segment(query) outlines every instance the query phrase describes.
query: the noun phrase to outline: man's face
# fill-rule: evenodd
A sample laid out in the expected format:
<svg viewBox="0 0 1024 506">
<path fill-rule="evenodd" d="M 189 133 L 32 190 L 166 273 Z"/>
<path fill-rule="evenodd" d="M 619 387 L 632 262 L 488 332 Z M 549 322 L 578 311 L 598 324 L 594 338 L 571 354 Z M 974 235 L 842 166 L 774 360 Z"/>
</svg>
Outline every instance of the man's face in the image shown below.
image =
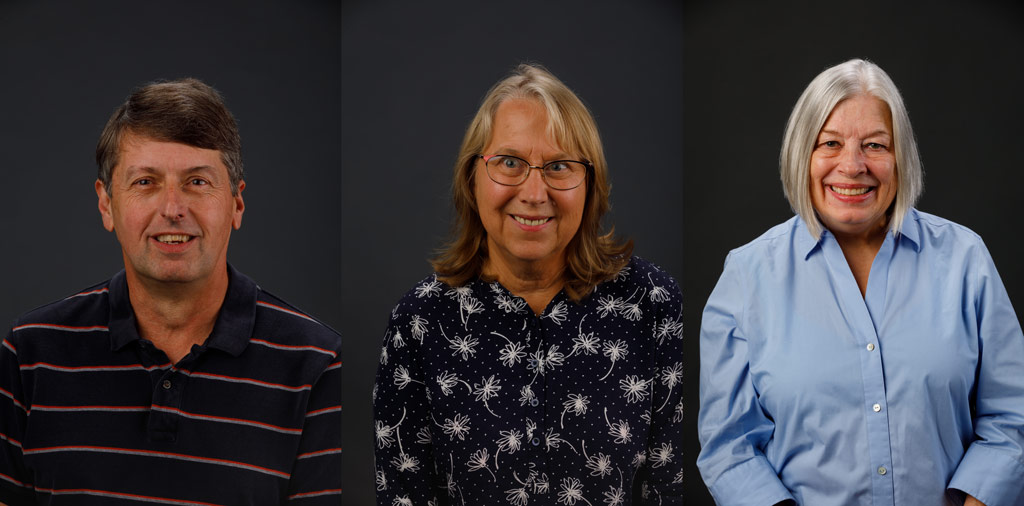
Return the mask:
<svg viewBox="0 0 1024 506">
<path fill-rule="evenodd" d="M 226 255 L 231 230 L 240 228 L 244 206 L 242 192 L 245 182 L 239 182 L 237 194 L 232 195 L 228 171 L 221 159 L 221 151 L 198 148 L 178 143 L 159 141 L 129 133 L 122 139 L 118 162 L 112 172 L 109 196 L 101 181 L 95 183 L 104 228 L 115 232 L 122 248 L 126 272 L 130 279 L 152 282 L 179 283 L 202 282 L 221 272 L 226 272 Z"/>
</svg>

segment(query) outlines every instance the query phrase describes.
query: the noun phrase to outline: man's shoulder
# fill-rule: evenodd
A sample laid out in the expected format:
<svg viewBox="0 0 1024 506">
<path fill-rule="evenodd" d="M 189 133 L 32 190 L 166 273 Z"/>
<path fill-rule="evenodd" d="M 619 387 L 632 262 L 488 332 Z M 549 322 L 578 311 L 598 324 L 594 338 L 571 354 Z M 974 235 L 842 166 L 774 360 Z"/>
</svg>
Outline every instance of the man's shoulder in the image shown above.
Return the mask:
<svg viewBox="0 0 1024 506">
<path fill-rule="evenodd" d="M 73 330 L 92 327 L 105 326 L 109 318 L 109 290 L 110 280 L 97 284 L 78 291 L 68 296 L 34 309 L 20 316 L 14 323 L 13 328 L 17 330 L 23 328 L 49 328 L 55 330 Z"/>
<path fill-rule="evenodd" d="M 259 289 L 257 293 L 255 319 L 255 332 L 270 332 L 275 342 L 279 343 L 284 346 L 308 346 L 333 351 L 340 350 L 341 338 L 339 333 L 323 322 L 265 290 Z M 254 335 L 255 339 L 260 335 Z"/>
</svg>

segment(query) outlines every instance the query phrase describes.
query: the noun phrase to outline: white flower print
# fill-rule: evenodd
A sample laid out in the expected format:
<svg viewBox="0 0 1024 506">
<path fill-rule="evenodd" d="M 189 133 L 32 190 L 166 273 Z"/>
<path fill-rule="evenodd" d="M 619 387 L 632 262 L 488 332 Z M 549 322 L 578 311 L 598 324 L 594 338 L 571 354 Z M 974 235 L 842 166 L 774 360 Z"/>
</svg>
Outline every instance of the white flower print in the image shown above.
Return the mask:
<svg viewBox="0 0 1024 506">
<path fill-rule="evenodd" d="M 552 307 L 548 314 L 541 318 L 547 318 L 558 325 L 561 325 L 567 318 L 567 307 L 564 301 L 559 301 L 556 305 Z"/>
<path fill-rule="evenodd" d="M 470 423 L 469 417 L 461 414 L 456 414 L 454 419 L 446 418 L 444 424 L 435 424 L 442 428 L 443 432 L 449 436 L 451 441 L 457 436 L 460 440 L 464 440 L 470 429 L 469 425 Z"/>
<path fill-rule="evenodd" d="M 531 401 L 536 398 L 536 397 L 530 385 L 526 385 L 520 389 L 521 396 L 519 399 L 521 406 L 525 405 Z"/>
<path fill-rule="evenodd" d="M 461 301 L 471 296 L 472 294 L 472 287 L 468 285 L 463 285 L 465 286 L 456 287 L 448 290 L 445 294 L 451 298 Z"/>
<path fill-rule="evenodd" d="M 394 333 L 391 337 L 392 342 L 392 346 L 396 349 L 402 348 L 405 344 L 404 338 L 401 335 L 400 330 L 396 329 Z"/>
<path fill-rule="evenodd" d="M 601 319 L 609 315 L 617 316 L 622 307 L 623 303 L 621 299 L 609 295 L 609 296 L 600 297 L 598 300 L 598 313 Z"/>
<path fill-rule="evenodd" d="M 590 502 L 583 497 L 582 485 L 578 479 L 574 478 L 562 478 L 560 485 L 560 490 L 558 494 L 558 503 L 573 506 L 578 501 L 582 501 L 592 506 Z"/>
<path fill-rule="evenodd" d="M 665 402 L 656 410 L 660 412 L 668 402 L 674 387 L 682 382 L 683 372 L 683 367 L 681 362 L 677 362 L 671 366 L 666 366 L 663 370 L 661 376 L 661 383 L 668 387 L 669 391 L 666 395 Z"/>
<path fill-rule="evenodd" d="M 472 393 L 472 387 L 466 382 L 459 379 L 455 373 L 451 373 L 444 371 L 436 377 L 436 383 L 440 386 L 442 393 L 446 396 L 453 394 L 452 388 L 458 385 L 459 382 L 466 386 L 470 393 Z"/>
<path fill-rule="evenodd" d="M 581 440 L 581 446 L 584 457 L 587 461 L 585 467 L 591 470 L 590 476 L 598 476 L 602 477 L 611 474 L 611 458 L 603 453 L 600 453 L 595 456 L 589 456 L 586 451 L 585 446 L 585 440 Z"/>
<path fill-rule="evenodd" d="M 482 302 L 472 297 L 467 297 L 460 300 L 459 304 L 460 310 L 460 316 L 465 329 L 468 329 L 468 322 L 470 317 L 474 314 L 480 313 L 484 311 L 484 306 Z"/>
<path fill-rule="evenodd" d="M 565 357 L 568 358 L 580 353 L 587 355 L 598 353 L 598 346 L 600 339 L 592 332 L 585 334 L 582 331 L 582 325 L 587 316 L 586 314 L 580 319 L 578 334 L 576 338 L 573 338 L 573 345 L 570 353 Z"/>
<path fill-rule="evenodd" d="M 398 365 L 393 373 L 394 383 L 401 390 L 406 387 L 409 383 L 413 382 L 423 384 L 425 384 L 421 381 L 411 378 L 408 370 L 403 365 Z"/>
<path fill-rule="evenodd" d="M 408 471 L 415 472 L 419 470 L 419 462 L 417 458 L 410 456 L 403 452 L 400 452 L 399 455 L 391 460 L 391 464 L 400 472 Z"/>
<path fill-rule="evenodd" d="M 548 477 L 546 473 L 541 473 L 540 477 L 534 481 L 534 493 L 540 495 L 549 493 L 550 489 L 550 482 Z"/>
<path fill-rule="evenodd" d="M 500 309 L 507 313 L 518 313 L 524 309 L 527 303 L 522 299 L 517 297 L 504 295 L 497 295 L 494 299 L 499 309 Z"/>
<path fill-rule="evenodd" d="M 567 441 L 561 438 L 559 433 L 554 433 L 554 428 L 549 428 L 545 436 L 545 445 L 546 451 L 550 451 L 551 448 L 559 449 L 560 444 L 564 443 L 572 449 L 574 453 L 578 453 L 573 445 Z"/>
<path fill-rule="evenodd" d="M 608 434 L 613 437 L 616 444 L 625 444 L 630 442 L 632 437 L 630 426 L 627 421 L 619 419 L 614 425 L 608 418 L 607 408 L 604 408 L 604 416 L 609 429 Z"/>
<path fill-rule="evenodd" d="M 429 426 L 423 426 L 416 434 L 417 438 L 416 442 L 420 444 L 425 444 L 429 445 L 433 443 L 433 437 L 431 432 Z"/>
<path fill-rule="evenodd" d="M 623 475 L 621 469 L 617 469 L 620 476 L 620 482 L 619 487 L 610 486 L 610 490 L 603 493 L 605 499 L 602 501 L 609 506 L 620 506 L 624 503 L 625 491 L 624 492 Z"/>
<path fill-rule="evenodd" d="M 477 339 L 473 338 L 468 334 L 464 337 L 457 336 L 453 339 L 449 339 L 443 329 L 439 326 L 443 337 L 449 342 L 449 349 L 453 349 L 452 356 L 461 355 L 461 358 L 467 362 L 470 356 L 475 356 L 476 352 L 475 348 L 479 343 Z"/>
<path fill-rule="evenodd" d="M 428 321 L 418 315 L 412 315 L 409 325 L 411 330 L 412 337 L 422 343 L 423 338 L 427 332 Z"/>
<path fill-rule="evenodd" d="M 520 449 L 521 449 L 522 432 L 515 429 L 513 429 L 506 431 L 499 431 L 500 437 L 497 441 L 499 452 L 503 451 L 510 454 L 514 453 Z"/>
<path fill-rule="evenodd" d="M 645 399 L 651 393 L 647 390 L 650 385 L 652 380 L 643 380 L 635 375 L 628 375 L 619 381 L 620 387 L 623 391 L 628 403 L 638 403 Z"/>
<path fill-rule="evenodd" d="M 521 361 L 527 354 L 524 350 L 525 346 L 520 343 L 512 341 L 500 333 L 492 331 L 491 334 L 501 337 L 507 341 L 507 343 L 499 352 L 499 359 L 506 367 L 512 367 Z"/>
<path fill-rule="evenodd" d="M 657 468 L 671 462 L 673 457 L 673 449 L 671 443 L 664 443 L 658 448 L 651 450 L 650 459 L 652 463 L 652 468 Z"/>
<path fill-rule="evenodd" d="M 625 302 L 623 305 L 621 314 L 628 320 L 633 321 L 639 321 L 642 317 L 642 311 L 639 306 L 639 301 L 638 302 Z M 640 299 L 642 301 L 644 294 L 641 294 Z M 646 289 L 642 290 L 646 293 Z M 631 295 L 630 299 L 632 299 Z"/>
<path fill-rule="evenodd" d="M 676 404 L 674 411 L 672 421 L 677 424 L 683 420 L 683 415 L 684 405 L 682 399 Z"/>
<path fill-rule="evenodd" d="M 375 431 L 377 444 L 378 448 L 383 448 L 390 447 L 394 440 L 392 436 L 394 428 L 389 426 L 378 420 L 375 423 Z"/>
<path fill-rule="evenodd" d="M 492 375 L 488 378 L 481 378 L 481 384 L 473 383 L 474 388 L 473 393 L 476 397 L 476 401 L 483 401 L 485 407 L 492 415 L 497 416 L 491 409 L 488 404 L 488 400 L 495 397 L 502 387 L 499 384 L 501 379 L 495 379 L 495 375 Z"/>
<path fill-rule="evenodd" d="M 587 396 L 579 394 L 569 394 L 568 399 L 563 404 L 564 408 L 560 418 L 560 425 L 564 430 L 564 417 L 566 413 L 571 411 L 575 416 L 581 416 L 587 412 L 587 406 L 590 402 Z"/>
<path fill-rule="evenodd" d="M 648 273 L 647 276 L 651 283 L 652 287 L 648 295 L 652 301 L 657 302 L 664 302 L 670 300 L 670 295 L 668 291 L 664 288 L 658 285 L 656 285 L 651 277 L 651 273 Z"/>
<path fill-rule="evenodd" d="M 379 359 L 381 364 L 386 365 L 388 364 L 389 357 L 388 350 L 386 346 L 384 346 L 381 350 L 380 359 Z"/>
<path fill-rule="evenodd" d="M 375 468 L 375 473 L 376 491 L 383 491 L 387 490 L 387 479 L 383 469 Z"/>
<path fill-rule="evenodd" d="M 558 351 L 558 345 L 551 345 L 546 353 L 540 349 L 532 354 L 528 365 L 528 369 L 545 376 L 547 371 L 564 364 L 564 354 Z"/>
<path fill-rule="evenodd" d="M 672 483 L 675 484 L 681 484 L 683 481 L 683 470 L 680 470 L 674 477 Z"/>
<path fill-rule="evenodd" d="M 533 434 L 537 427 L 535 422 L 533 422 L 530 418 L 526 418 L 526 439 L 533 439 Z"/>
<path fill-rule="evenodd" d="M 496 294 L 500 294 L 504 293 L 504 291 L 499 282 L 493 282 L 488 285 L 490 290 L 494 293 Z"/>
<path fill-rule="evenodd" d="M 415 296 L 418 298 L 429 298 L 435 295 L 439 295 L 441 291 L 442 283 L 438 281 L 434 275 L 432 279 L 421 284 L 415 289 Z"/>
<path fill-rule="evenodd" d="M 403 497 L 396 496 L 392 502 L 392 506 L 413 506 L 412 500 L 407 496 L 401 496 Z"/>
<path fill-rule="evenodd" d="M 646 463 L 647 459 L 646 452 L 642 451 L 638 451 L 631 462 L 631 465 L 637 467 L 641 466 Z"/>
<path fill-rule="evenodd" d="M 524 506 L 528 504 L 529 496 L 526 491 L 525 487 L 518 488 L 505 491 L 508 503 L 514 506 Z"/>
<path fill-rule="evenodd" d="M 628 344 L 623 340 L 616 340 L 613 342 L 605 341 L 602 346 L 603 352 L 603 356 L 608 357 L 611 362 L 609 369 L 605 375 L 598 380 L 602 381 L 609 376 L 616 362 L 628 355 Z"/>
<path fill-rule="evenodd" d="M 483 469 L 487 470 L 491 475 L 494 482 L 496 482 L 496 478 L 493 472 L 489 468 L 489 454 L 487 449 L 483 448 L 476 451 L 471 455 L 467 465 L 470 472 L 474 472 Z"/>
<path fill-rule="evenodd" d="M 655 326 L 654 336 L 658 341 L 659 345 L 663 344 L 665 339 L 677 335 L 682 324 L 674 319 L 665 317 L 661 319 L 660 323 Z"/>
</svg>

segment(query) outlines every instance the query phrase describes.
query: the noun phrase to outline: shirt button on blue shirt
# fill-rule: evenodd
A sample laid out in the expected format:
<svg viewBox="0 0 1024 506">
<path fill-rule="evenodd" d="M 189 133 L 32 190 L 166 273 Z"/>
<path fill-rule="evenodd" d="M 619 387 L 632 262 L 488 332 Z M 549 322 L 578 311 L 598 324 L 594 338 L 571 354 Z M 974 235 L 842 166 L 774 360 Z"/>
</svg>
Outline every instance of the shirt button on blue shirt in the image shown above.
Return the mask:
<svg viewBox="0 0 1024 506">
<path fill-rule="evenodd" d="M 877 403 L 873 405 L 872 408 L 874 412 L 879 412 L 881 411 L 881 407 L 880 404 Z"/>
<path fill-rule="evenodd" d="M 867 348 L 868 351 L 874 351 L 875 347 L 876 346 L 872 343 L 869 343 L 866 348 Z"/>
<path fill-rule="evenodd" d="M 879 475 L 885 475 L 887 472 L 886 468 L 884 466 L 880 466 L 877 471 Z"/>
</svg>

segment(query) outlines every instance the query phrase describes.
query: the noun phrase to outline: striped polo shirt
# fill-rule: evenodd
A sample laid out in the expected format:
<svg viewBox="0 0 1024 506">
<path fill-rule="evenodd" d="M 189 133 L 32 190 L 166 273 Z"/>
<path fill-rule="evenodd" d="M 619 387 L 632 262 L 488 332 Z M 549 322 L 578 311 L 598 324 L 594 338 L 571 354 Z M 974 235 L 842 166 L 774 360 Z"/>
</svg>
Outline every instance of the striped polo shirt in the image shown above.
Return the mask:
<svg viewBox="0 0 1024 506">
<path fill-rule="evenodd" d="M 138 334 L 123 270 L 109 281 L 29 313 L 17 321 L 0 347 L 0 501 L 8 504 L 87 505 L 167 504 L 174 505 L 316 505 L 341 503 L 341 338 L 336 332 L 259 288 L 252 280 L 229 266 L 229 287 L 211 336 L 176 363 Z"/>
</svg>

